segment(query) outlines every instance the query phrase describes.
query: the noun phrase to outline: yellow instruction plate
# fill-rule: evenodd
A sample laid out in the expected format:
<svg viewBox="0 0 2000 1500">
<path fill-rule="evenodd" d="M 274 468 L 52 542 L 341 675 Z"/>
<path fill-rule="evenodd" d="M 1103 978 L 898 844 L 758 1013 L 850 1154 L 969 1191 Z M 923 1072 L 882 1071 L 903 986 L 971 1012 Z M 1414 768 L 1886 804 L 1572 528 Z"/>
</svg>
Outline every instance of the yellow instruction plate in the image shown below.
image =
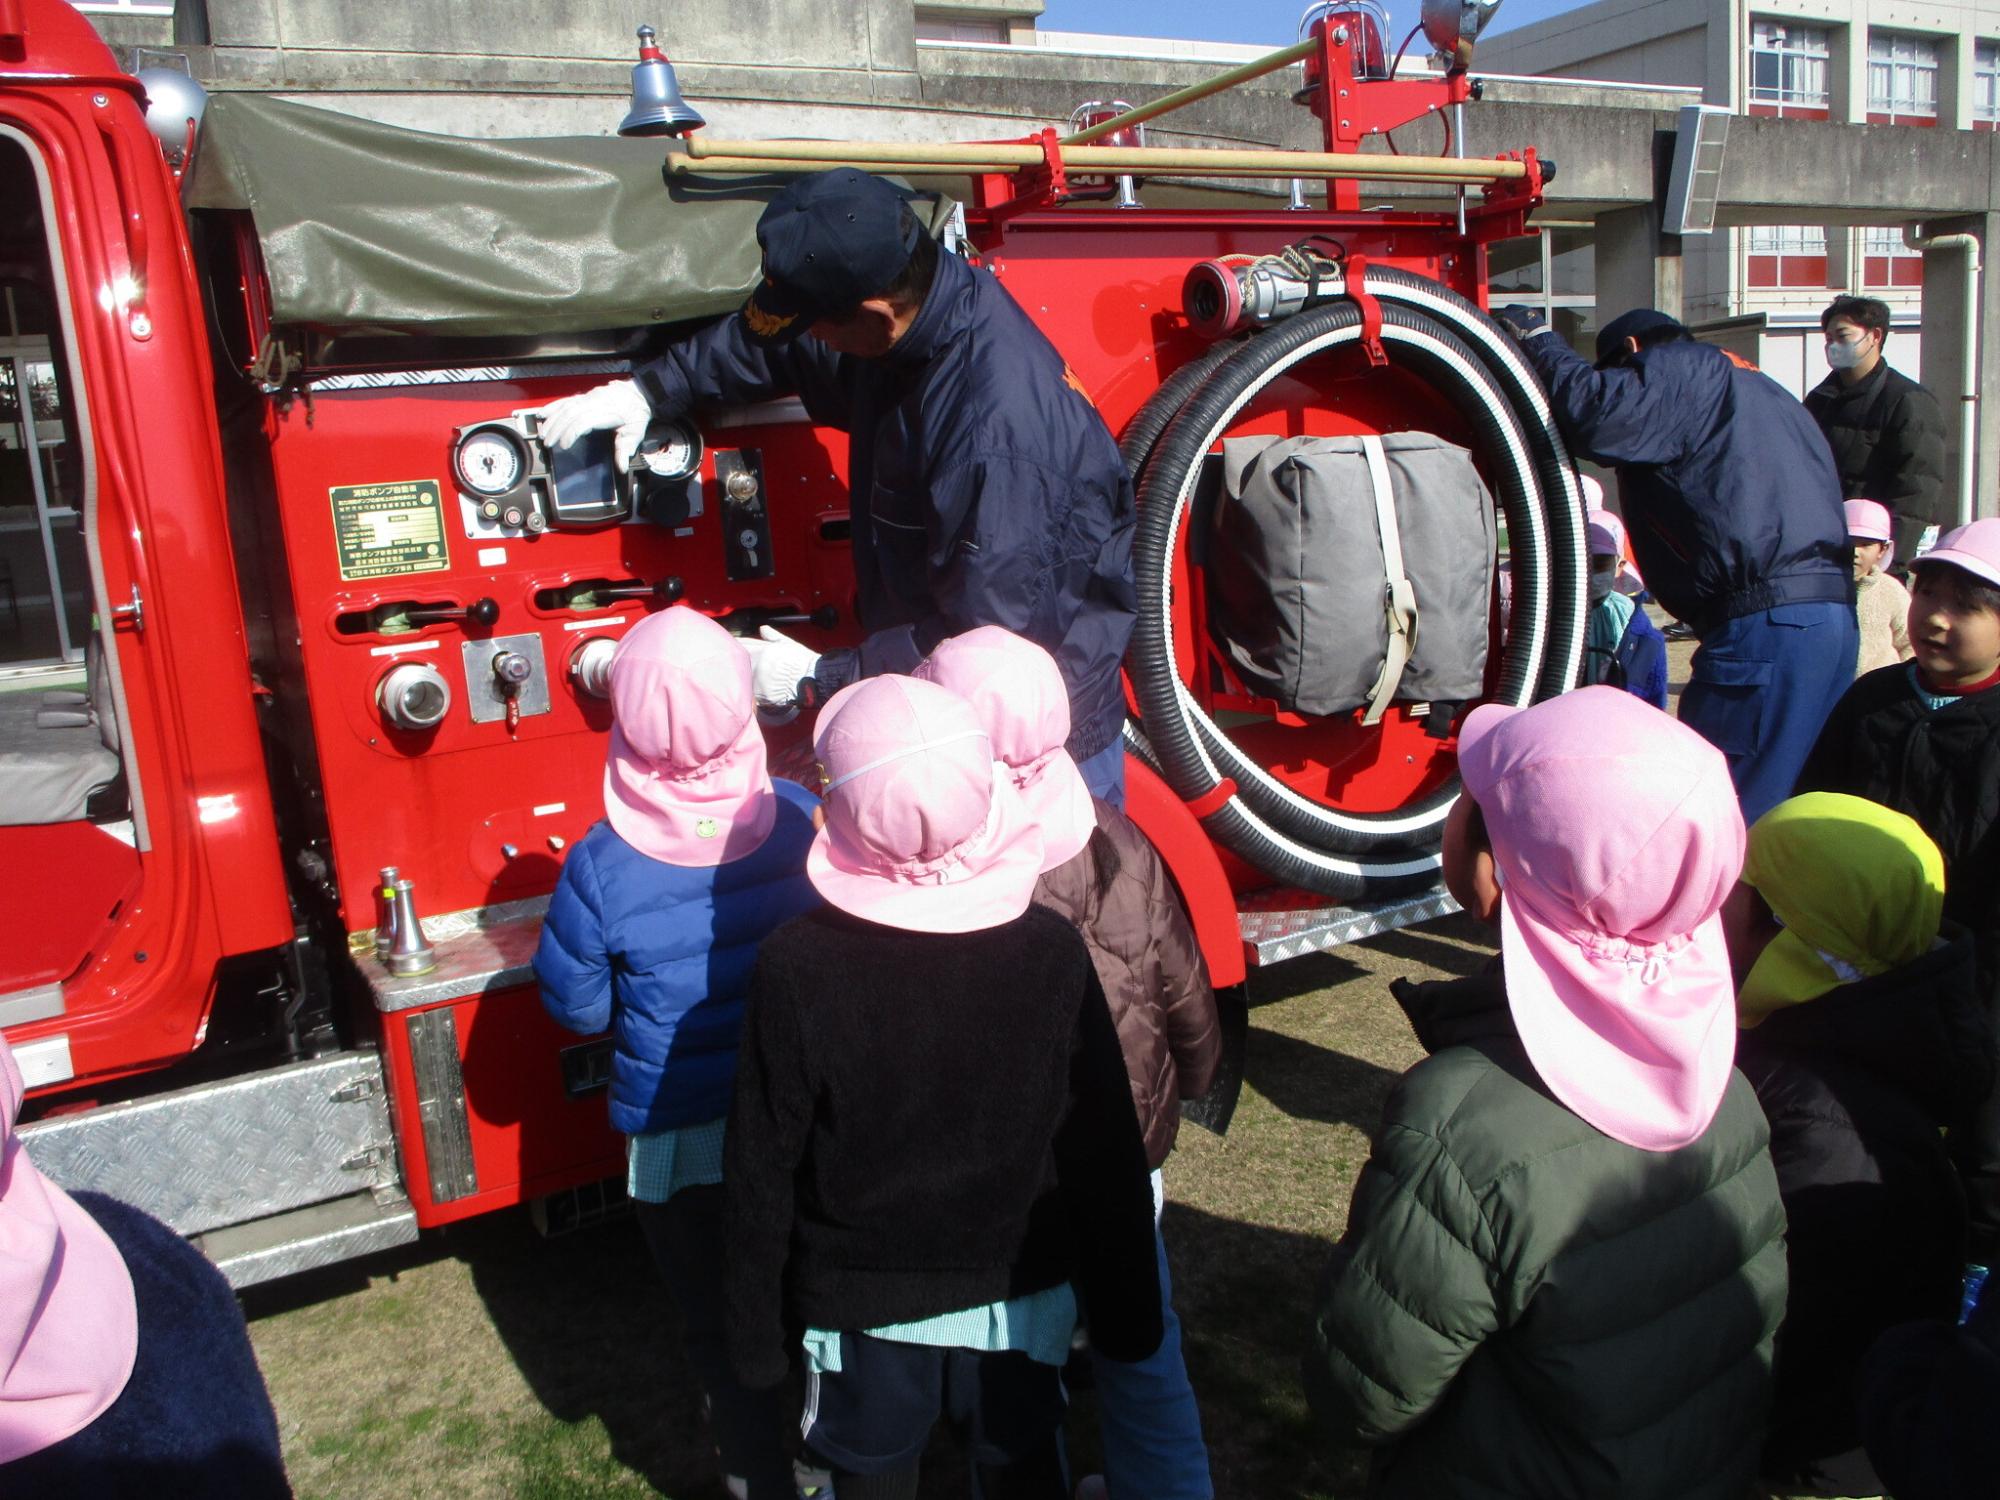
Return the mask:
<svg viewBox="0 0 2000 1500">
<path fill-rule="evenodd" d="M 330 488 L 341 580 L 352 581 L 445 570 L 449 565 L 444 531 L 440 484 L 432 479 Z"/>
</svg>

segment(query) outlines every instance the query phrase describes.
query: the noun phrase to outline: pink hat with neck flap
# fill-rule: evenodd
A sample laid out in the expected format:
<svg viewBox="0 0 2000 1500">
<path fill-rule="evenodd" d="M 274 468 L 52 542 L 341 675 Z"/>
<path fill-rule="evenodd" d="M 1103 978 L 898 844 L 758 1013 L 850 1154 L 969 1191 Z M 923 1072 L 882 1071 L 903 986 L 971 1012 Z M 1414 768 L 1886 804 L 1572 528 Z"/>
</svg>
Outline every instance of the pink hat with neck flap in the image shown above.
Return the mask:
<svg viewBox="0 0 2000 1500">
<path fill-rule="evenodd" d="M 710 868 L 745 857 L 763 845 L 775 823 L 779 804 L 768 773 L 766 747 L 756 719 L 749 654 L 727 631 L 696 611 L 676 605 L 634 624 L 614 654 L 609 676 L 615 717 L 604 782 L 605 814 L 613 829 L 632 847 L 666 864 Z"/>
<path fill-rule="evenodd" d="M 822 709 L 813 741 L 824 778 L 825 821 L 808 854 L 807 875 L 831 905 L 879 924 L 920 932 L 961 933 L 1002 925 L 1025 912 L 1043 867 L 1043 839 L 1007 775 L 997 770 L 990 739 L 970 705 L 946 688 L 910 677 L 881 675 L 842 688 Z"/>
<path fill-rule="evenodd" d="M 137 1312 L 131 1277 L 115 1245 L 91 1216 L 35 1168 L 13 1127 L 26 1089 L 11 1049 L 0 1039 L 0 1465 L 36 1453 L 80 1431 L 109 1408 L 126 1386 L 137 1354 Z"/>
<path fill-rule="evenodd" d="M 1694 732 L 1621 690 L 1597 685 L 1522 710 L 1493 704 L 1474 709 L 1460 733 L 1459 764 L 1465 787 L 1482 813 L 1500 877 L 1503 967 L 1509 1006 L 1529 1057 L 1553 1095 L 1613 1139 L 1650 1151 L 1678 1150 L 1707 1130 L 1728 1084 L 1735 1044 L 1734 989 L 1719 913 L 1744 864 L 1746 832 L 1725 757 Z"/>
<path fill-rule="evenodd" d="M 949 689 L 967 701 L 990 737 L 995 757 L 1007 770 L 1043 837 L 1045 869 L 1057 868 L 1082 851 L 1096 826 L 1095 804 L 1075 762 L 1065 748 L 1071 727 L 1068 693 L 1054 658 L 1042 647 L 1000 626 L 983 626 L 943 641 L 911 675 Z"/>
</svg>

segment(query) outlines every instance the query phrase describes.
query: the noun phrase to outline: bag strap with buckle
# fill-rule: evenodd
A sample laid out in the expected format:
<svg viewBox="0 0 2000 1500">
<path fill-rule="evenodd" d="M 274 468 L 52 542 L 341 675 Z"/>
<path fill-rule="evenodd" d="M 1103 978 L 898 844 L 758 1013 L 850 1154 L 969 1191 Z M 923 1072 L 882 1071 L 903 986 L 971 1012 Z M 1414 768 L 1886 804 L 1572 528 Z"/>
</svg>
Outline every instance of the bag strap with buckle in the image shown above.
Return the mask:
<svg viewBox="0 0 2000 1500">
<path fill-rule="evenodd" d="M 1395 696 L 1415 645 L 1419 621 L 1415 589 L 1405 572 L 1391 481 L 1381 438 L 1369 434 L 1362 439 L 1382 542 L 1385 574 L 1384 604 L 1388 628 L 1388 645 L 1383 667 L 1370 693 L 1370 699 L 1362 721 L 1367 726 L 1378 724 Z"/>
</svg>

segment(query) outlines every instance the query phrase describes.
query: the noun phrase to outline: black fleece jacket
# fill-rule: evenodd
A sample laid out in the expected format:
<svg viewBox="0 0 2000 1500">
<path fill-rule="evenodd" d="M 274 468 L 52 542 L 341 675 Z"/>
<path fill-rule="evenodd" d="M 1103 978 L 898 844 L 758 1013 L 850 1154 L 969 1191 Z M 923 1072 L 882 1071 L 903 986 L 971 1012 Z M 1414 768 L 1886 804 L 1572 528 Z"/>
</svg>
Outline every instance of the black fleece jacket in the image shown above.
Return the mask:
<svg viewBox="0 0 2000 1500">
<path fill-rule="evenodd" d="M 829 908 L 796 918 L 764 940 L 751 984 L 726 1151 L 728 1262 L 725 1275 L 730 1353 L 740 1379 L 755 1388 L 781 1381 L 801 1329 L 862 1330 L 977 1306 L 1075 1280 L 1090 1308 L 1093 1346 L 1116 1360 L 1149 1356 L 1162 1338 L 1148 1170 L 1116 1032 L 1083 940 L 1064 918 L 1039 907 L 1000 927 L 951 936 L 883 928 Z"/>
<path fill-rule="evenodd" d="M 1950 1316 L 1956 1307 L 1967 1232 L 1965 1201 L 1940 1131 L 1967 1123 L 1991 1088 L 1994 1072 L 1990 1028 L 1977 991 L 1973 941 L 1964 929 L 1949 929 L 1945 945 L 1887 973 L 1848 985 L 1811 1002 L 1780 1010 L 1739 1037 L 1737 1059 L 1771 1122 L 1771 1149 L 1788 1218 L 1789 1292 L 1775 1368 L 1775 1398 L 1763 1475 L 1786 1493 L 1876 1494 L 1884 1487 L 1863 1458 L 1854 1387 L 1864 1355 L 1879 1334 L 1903 1320 Z"/>
</svg>

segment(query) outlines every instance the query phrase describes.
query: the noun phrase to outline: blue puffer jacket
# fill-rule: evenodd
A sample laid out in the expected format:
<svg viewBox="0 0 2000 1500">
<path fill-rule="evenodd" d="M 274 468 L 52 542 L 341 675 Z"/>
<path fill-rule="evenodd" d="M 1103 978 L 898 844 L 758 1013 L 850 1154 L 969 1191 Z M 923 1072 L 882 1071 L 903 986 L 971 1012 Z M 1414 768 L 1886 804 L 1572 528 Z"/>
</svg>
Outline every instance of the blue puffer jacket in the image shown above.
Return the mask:
<svg viewBox="0 0 2000 1500">
<path fill-rule="evenodd" d="M 549 909 L 534 962 L 544 1005 L 559 1025 L 583 1034 L 613 1030 L 615 1050 L 610 1110 L 612 1126 L 631 1135 L 706 1123 L 728 1115 L 749 976 L 764 936 L 793 917 L 817 906 L 820 899 L 803 871 L 812 835 L 813 796 L 795 783 L 777 780 L 780 812 L 770 837 L 753 854 L 711 869 L 669 865 L 638 852 L 603 821 L 570 851 Z"/>
<path fill-rule="evenodd" d="M 1647 586 L 1667 610 L 1702 634 L 1731 619 L 1786 604 L 1852 601 L 1851 559 L 1840 483 L 1827 442 L 1801 404 L 1769 377 L 1713 346 L 1684 341 L 1644 348 L 1626 368 L 1598 371 L 1552 333 L 1527 338 L 1521 347 L 1548 391 L 1558 426 L 1574 450 L 1619 472 L 1622 509 Z"/>
<path fill-rule="evenodd" d="M 931 290 L 911 326 L 885 357 L 842 357 L 809 335 L 775 350 L 754 345 L 734 315 L 715 323 L 635 373 L 655 411 L 675 414 L 695 405 L 752 402 L 796 393 L 816 422 L 850 432 L 849 489 L 860 623 L 868 635 L 860 651 L 828 652 L 815 676 L 823 696 L 861 675 L 908 671 L 941 640 L 983 624 L 1003 625 L 1054 654 L 1071 698 L 1073 756 L 1087 759 L 1116 740 L 1126 713 L 1118 672 L 1137 616 L 1131 547 L 1137 517 L 1128 473 L 1106 426 L 1057 351 L 991 274 L 944 252 Z"/>
</svg>

